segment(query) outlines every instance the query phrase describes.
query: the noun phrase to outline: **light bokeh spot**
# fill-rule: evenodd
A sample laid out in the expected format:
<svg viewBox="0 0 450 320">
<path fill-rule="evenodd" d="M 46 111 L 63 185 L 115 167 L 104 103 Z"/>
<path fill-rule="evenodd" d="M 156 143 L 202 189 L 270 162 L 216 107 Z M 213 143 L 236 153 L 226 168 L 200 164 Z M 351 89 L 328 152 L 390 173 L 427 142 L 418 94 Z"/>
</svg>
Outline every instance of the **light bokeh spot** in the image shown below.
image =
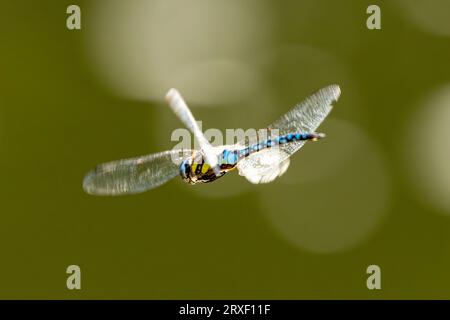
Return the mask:
<svg viewBox="0 0 450 320">
<path fill-rule="evenodd" d="M 256 61 L 261 67 L 267 80 L 272 82 L 272 90 L 275 91 L 278 97 L 278 104 L 273 108 L 285 108 L 287 100 L 287 107 L 291 108 L 303 99 L 308 95 L 321 88 L 333 84 L 337 84 L 341 87 L 342 95 L 337 103 L 340 104 L 340 100 L 345 99 L 345 108 L 341 109 L 342 114 L 350 114 L 353 118 L 358 117 L 361 113 L 361 109 L 359 101 L 358 86 L 353 80 L 350 74 L 348 66 L 340 59 L 328 51 L 323 48 L 302 44 L 280 46 L 259 56 Z"/>
<path fill-rule="evenodd" d="M 425 98 L 420 109 L 415 115 L 408 128 L 404 142 L 405 160 L 410 170 L 411 185 L 415 187 L 420 197 L 445 214 L 450 215 L 450 130 L 450 84 L 449 84 L 433 91 L 429 96 Z"/>
<path fill-rule="evenodd" d="M 446 36 L 450 36 L 450 21 L 449 17 L 450 7 L 450 1 L 446 0 L 430 0 L 426 1 L 420 0 L 397 0 L 400 10 L 407 19 L 417 27 L 424 31 L 435 35 Z"/>
<path fill-rule="evenodd" d="M 222 103 L 231 103 L 254 94 L 256 81 L 255 72 L 249 65 L 257 52 L 263 51 L 272 44 L 272 16 L 268 2 L 255 0 L 242 1 L 238 0 L 222 1 L 196 0 L 187 1 L 179 0 L 156 0 L 152 1 L 140 0 L 95 0 L 87 15 L 88 52 L 100 76 L 116 93 L 124 95 L 130 98 L 148 100 L 162 100 L 167 90 L 172 87 L 176 87 L 184 94 L 189 96 L 191 102 L 207 106 L 212 106 Z"/>
<path fill-rule="evenodd" d="M 389 178 L 383 158 L 380 151 L 372 140 L 358 128 L 347 122 L 340 121 L 335 130 L 330 130 L 333 134 L 333 143 L 340 147 L 344 144 L 347 137 L 351 138 L 350 145 L 345 150 L 347 156 L 342 154 L 335 156 L 335 147 L 325 147 L 321 150 L 311 150 L 315 157 L 305 157 L 305 161 L 293 160 L 289 169 L 279 181 L 267 186 L 262 186 L 261 201 L 261 207 L 267 215 L 268 219 L 278 233 L 291 244 L 305 250 L 316 253 L 333 253 L 351 249 L 361 243 L 373 234 L 388 209 L 389 191 Z M 335 158 L 339 161 L 331 167 L 333 171 L 323 175 L 308 173 L 312 171 L 327 170 L 326 165 Z M 303 174 L 309 177 L 304 180 L 291 177 Z M 324 157 L 329 160 L 320 159 L 316 157 Z M 318 149 L 321 142 L 317 142 Z"/>
<path fill-rule="evenodd" d="M 326 137 L 316 142 L 308 142 L 290 159 L 293 163 L 289 170 L 289 174 L 284 177 L 281 182 L 289 185 L 306 184 L 319 181 L 323 179 L 332 178 L 345 164 L 349 162 L 354 155 L 355 151 L 362 143 L 359 130 L 345 121 L 332 117 L 333 110 L 330 115 L 317 130 L 317 132 L 325 133 Z M 339 102 L 336 102 L 336 108 L 340 108 Z M 305 168 L 316 168 L 310 170 Z"/>
</svg>

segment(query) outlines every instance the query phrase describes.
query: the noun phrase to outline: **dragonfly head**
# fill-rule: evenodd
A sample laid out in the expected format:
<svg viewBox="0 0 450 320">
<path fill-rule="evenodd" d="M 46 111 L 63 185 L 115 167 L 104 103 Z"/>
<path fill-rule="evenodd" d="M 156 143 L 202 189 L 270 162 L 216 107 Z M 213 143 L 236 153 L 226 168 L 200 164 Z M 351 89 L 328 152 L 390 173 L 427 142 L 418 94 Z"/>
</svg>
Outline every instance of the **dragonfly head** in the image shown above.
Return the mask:
<svg viewBox="0 0 450 320">
<path fill-rule="evenodd" d="M 188 183 L 192 183 L 191 180 L 191 176 L 190 176 L 192 168 L 193 158 L 191 157 L 189 157 L 187 158 L 181 162 L 180 167 L 180 174 L 183 180 Z"/>
<path fill-rule="evenodd" d="M 224 174 L 235 166 L 226 165 L 226 168 L 220 168 L 219 174 L 217 175 L 214 170 L 205 160 L 200 153 L 196 156 L 187 158 L 181 162 L 179 169 L 181 177 L 185 182 L 189 184 L 204 183 L 211 182 L 224 175 Z"/>
</svg>

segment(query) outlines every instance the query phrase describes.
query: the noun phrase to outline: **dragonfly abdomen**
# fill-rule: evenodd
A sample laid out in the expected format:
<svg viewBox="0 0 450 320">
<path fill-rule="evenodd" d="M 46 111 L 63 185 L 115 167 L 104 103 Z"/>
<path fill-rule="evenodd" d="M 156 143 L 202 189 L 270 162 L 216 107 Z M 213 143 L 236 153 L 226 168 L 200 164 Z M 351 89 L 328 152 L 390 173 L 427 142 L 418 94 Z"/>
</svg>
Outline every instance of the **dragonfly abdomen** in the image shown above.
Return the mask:
<svg viewBox="0 0 450 320">
<path fill-rule="evenodd" d="M 237 155 L 238 159 L 246 157 L 253 153 L 261 151 L 261 150 L 289 143 L 300 141 L 306 141 L 310 140 L 315 141 L 319 139 L 324 137 L 325 135 L 321 133 L 290 133 L 288 134 L 279 136 L 275 138 L 263 140 L 262 142 L 254 144 L 244 149 L 238 151 Z"/>
</svg>

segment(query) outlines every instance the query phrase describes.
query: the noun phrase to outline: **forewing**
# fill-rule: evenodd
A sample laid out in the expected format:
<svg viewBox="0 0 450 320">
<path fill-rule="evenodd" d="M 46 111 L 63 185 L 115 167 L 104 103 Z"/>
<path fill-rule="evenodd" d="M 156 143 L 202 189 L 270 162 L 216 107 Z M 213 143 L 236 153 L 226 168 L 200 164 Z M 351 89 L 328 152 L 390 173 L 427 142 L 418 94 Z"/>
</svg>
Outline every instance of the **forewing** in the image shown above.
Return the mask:
<svg viewBox="0 0 450 320">
<path fill-rule="evenodd" d="M 340 95 L 340 89 L 338 85 L 331 85 L 320 90 L 313 94 L 297 105 L 291 110 L 276 121 L 267 127 L 270 130 L 277 130 L 279 135 L 297 132 L 315 132 L 319 126 L 331 111 L 333 102 L 337 101 Z M 289 157 L 304 145 L 305 141 L 299 141 L 282 145 L 280 147 Z"/>
<path fill-rule="evenodd" d="M 297 105 L 287 113 L 264 129 L 258 131 L 256 135 L 250 136 L 236 144 L 232 149 L 239 149 L 267 139 L 290 133 L 307 132 L 315 132 L 318 127 L 331 111 L 333 102 L 338 100 L 340 93 L 340 88 L 336 85 L 331 85 L 320 90 L 313 94 Z M 273 150 L 273 152 L 265 150 L 255 153 L 240 161 L 238 164 L 239 173 L 247 178 L 250 182 L 259 183 L 270 182 L 282 174 L 287 170 L 289 163 L 289 157 L 297 151 L 304 145 L 305 141 L 298 141 L 281 145 L 269 150 Z M 266 157 L 270 159 L 266 164 L 263 164 Z"/>
<path fill-rule="evenodd" d="M 116 195 L 133 194 L 143 192 L 161 185 L 179 174 L 179 166 L 182 160 L 192 155 L 193 150 L 172 150 L 129 159 L 114 161 L 98 165 L 95 169 L 89 172 L 85 177 L 83 183 L 83 188 L 87 193 L 95 195 Z"/>
<path fill-rule="evenodd" d="M 214 152 L 214 147 L 211 145 L 202 132 L 199 127 L 186 103 L 180 93 L 175 89 L 170 89 L 166 96 L 166 100 L 168 101 L 169 105 L 174 112 L 183 123 L 194 135 L 198 142 L 200 147 L 202 150 L 207 162 L 214 168 L 216 175 L 220 174 L 217 168 L 218 160 L 217 156 Z"/>
</svg>

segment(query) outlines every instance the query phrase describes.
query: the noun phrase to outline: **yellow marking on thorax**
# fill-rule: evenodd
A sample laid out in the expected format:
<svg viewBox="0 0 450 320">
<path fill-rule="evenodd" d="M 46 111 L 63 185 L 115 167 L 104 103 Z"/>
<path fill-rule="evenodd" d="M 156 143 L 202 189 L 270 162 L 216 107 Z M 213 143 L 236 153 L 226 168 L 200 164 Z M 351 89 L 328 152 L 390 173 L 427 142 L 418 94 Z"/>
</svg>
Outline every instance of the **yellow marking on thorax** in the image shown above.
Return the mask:
<svg viewBox="0 0 450 320">
<path fill-rule="evenodd" d="M 201 174 L 202 172 L 203 174 L 208 172 L 210 168 L 209 164 L 203 163 L 201 170 Z M 196 173 L 197 169 L 197 167 L 201 164 L 195 163 L 194 162 L 191 166 L 191 171 L 194 175 Z"/>
<path fill-rule="evenodd" d="M 209 172 L 208 171 L 210 168 L 210 166 L 205 163 L 205 165 L 204 163 L 201 171 L 203 173 Z"/>
</svg>

